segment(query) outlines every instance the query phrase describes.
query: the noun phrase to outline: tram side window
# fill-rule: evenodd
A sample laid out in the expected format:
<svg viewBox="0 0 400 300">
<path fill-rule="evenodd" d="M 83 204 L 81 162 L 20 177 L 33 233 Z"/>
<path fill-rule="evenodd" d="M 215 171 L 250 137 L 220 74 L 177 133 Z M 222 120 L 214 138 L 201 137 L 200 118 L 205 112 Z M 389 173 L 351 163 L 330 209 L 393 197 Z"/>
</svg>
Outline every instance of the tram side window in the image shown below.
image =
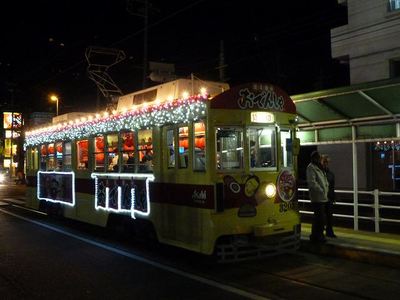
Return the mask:
<svg viewBox="0 0 400 300">
<path fill-rule="evenodd" d="M 276 134 L 275 127 L 263 127 L 259 128 L 248 128 L 248 134 L 250 146 L 250 168 L 276 168 Z"/>
<path fill-rule="evenodd" d="M 238 169 L 243 168 L 243 130 L 240 128 L 217 128 L 216 133 L 216 143 L 217 147 L 216 162 L 216 167 L 221 170 Z"/>
<path fill-rule="evenodd" d="M 62 170 L 63 166 L 63 143 L 61 142 L 56 142 L 55 145 L 55 150 L 56 166 L 56 170 Z"/>
<path fill-rule="evenodd" d="M 206 147 L 205 124 L 202 120 L 201 122 L 198 122 L 194 123 L 194 136 L 193 134 L 194 142 L 194 170 L 203 171 L 205 170 L 206 162 Z"/>
<path fill-rule="evenodd" d="M 71 154 L 72 156 L 71 142 L 65 142 L 64 145 L 64 156 L 63 158 L 64 170 L 71 170 L 72 168 L 72 159 Z"/>
<path fill-rule="evenodd" d="M 281 129 L 280 134 L 281 145 L 282 155 L 282 163 L 283 167 L 293 167 L 293 160 L 292 141 L 291 130 L 287 129 Z"/>
<path fill-rule="evenodd" d="M 122 148 L 120 152 L 122 153 L 122 160 L 123 166 L 122 171 L 125 172 L 135 172 L 135 166 L 136 168 L 135 159 L 135 132 L 123 132 L 125 133 L 121 133 L 121 146 Z"/>
<path fill-rule="evenodd" d="M 166 151 L 168 155 L 168 168 L 174 168 L 175 166 L 175 149 L 174 130 L 172 129 L 168 129 L 166 132 Z"/>
<path fill-rule="evenodd" d="M 47 170 L 49 170 L 51 171 L 56 169 L 56 161 L 55 152 L 54 143 L 49 143 L 47 149 Z"/>
<path fill-rule="evenodd" d="M 107 143 L 106 148 L 106 152 L 108 167 L 108 171 L 115 171 L 115 172 L 119 171 L 119 161 L 118 140 L 118 134 L 109 134 L 106 139 Z"/>
<path fill-rule="evenodd" d="M 88 168 L 88 147 L 89 145 L 88 140 L 81 140 L 76 142 L 77 156 L 77 169 L 80 170 L 87 170 Z"/>
<path fill-rule="evenodd" d="M 104 150 L 105 147 L 104 136 L 98 136 L 94 138 L 94 170 L 97 171 L 104 171 L 105 169 L 105 164 L 104 166 L 105 161 Z"/>
<path fill-rule="evenodd" d="M 41 148 L 40 153 L 40 170 L 46 170 L 47 153 L 47 146 L 45 145 L 41 145 L 40 150 Z"/>
<path fill-rule="evenodd" d="M 38 164 L 39 160 L 38 149 L 39 148 L 35 147 L 31 149 L 31 159 L 30 168 L 33 170 L 38 170 L 39 168 Z"/>
<path fill-rule="evenodd" d="M 139 130 L 138 133 L 138 139 L 139 143 L 138 147 L 139 167 L 139 172 L 152 172 L 153 170 L 153 149 L 152 134 L 152 130 L 148 129 L 150 130 Z"/>
<path fill-rule="evenodd" d="M 179 158 L 178 162 L 179 168 L 187 168 L 188 166 L 188 162 L 189 156 L 188 158 L 189 143 L 189 139 L 188 134 L 189 136 L 189 130 L 188 126 L 182 126 L 184 127 L 179 127 L 178 131 L 179 137 L 179 153 L 178 151 Z"/>
</svg>

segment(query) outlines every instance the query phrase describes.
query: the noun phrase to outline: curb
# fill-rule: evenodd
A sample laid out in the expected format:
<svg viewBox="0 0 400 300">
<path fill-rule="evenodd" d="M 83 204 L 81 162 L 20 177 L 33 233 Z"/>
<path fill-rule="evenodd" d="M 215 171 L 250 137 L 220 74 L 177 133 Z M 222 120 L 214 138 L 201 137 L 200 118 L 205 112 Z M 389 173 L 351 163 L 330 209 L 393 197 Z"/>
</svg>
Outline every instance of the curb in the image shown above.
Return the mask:
<svg viewBox="0 0 400 300">
<path fill-rule="evenodd" d="M 323 255 L 342 258 L 347 259 L 354 261 L 372 264 L 376 265 L 380 265 L 393 268 L 400 268 L 400 253 L 394 253 L 389 251 L 374 249 L 372 249 L 365 247 L 346 244 L 331 243 L 328 239 L 327 243 L 321 244 L 313 243 L 307 240 L 302 239 L 300 249 L 302 251 L 311 253 L 319 255 Z"/>
</svg>

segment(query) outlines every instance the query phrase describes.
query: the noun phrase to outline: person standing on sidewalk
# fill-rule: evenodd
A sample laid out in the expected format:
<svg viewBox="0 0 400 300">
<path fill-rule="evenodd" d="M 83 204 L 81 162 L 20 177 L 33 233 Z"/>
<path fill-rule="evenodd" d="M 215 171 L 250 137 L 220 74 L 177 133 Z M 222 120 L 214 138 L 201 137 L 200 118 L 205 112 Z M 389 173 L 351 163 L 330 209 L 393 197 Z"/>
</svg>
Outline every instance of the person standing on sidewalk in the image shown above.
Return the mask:
<svg viewBox="0 0 400 300">
<path fill-rule="evenodd" d="M 327 178 L 328 184 L 329 185 L 328 192 L 328 201 L 326 204 L 326 224 L 325 228 L 326 236 L 328 237 L 335 238 L 337 237 L 334 233 L 332 225 L 333 213 L 333 205 L 335 202 L 335 176 L 333 172 L 329 169 L 329 164 L 330 158 L 326 155 L 322 155 L 321 162 L 324 171 Z"/>
<path fill-rule="evenodd" d="M 324 236 L 324 227 L 326 223 L 326 204 L 328 201 L 328 182 L 325 173 L 321 164 L 321 157 L 318 151 L 313 151 L 311 154 L 311 161 L 306 170 L 308 189 L 309 187 L 309 193 L 311 204 L 314 214 L 312 224 L 312 228 L 310 237 L 310 241 L 315 242 L 325 242 L 326 240 Z"/>
</svg>

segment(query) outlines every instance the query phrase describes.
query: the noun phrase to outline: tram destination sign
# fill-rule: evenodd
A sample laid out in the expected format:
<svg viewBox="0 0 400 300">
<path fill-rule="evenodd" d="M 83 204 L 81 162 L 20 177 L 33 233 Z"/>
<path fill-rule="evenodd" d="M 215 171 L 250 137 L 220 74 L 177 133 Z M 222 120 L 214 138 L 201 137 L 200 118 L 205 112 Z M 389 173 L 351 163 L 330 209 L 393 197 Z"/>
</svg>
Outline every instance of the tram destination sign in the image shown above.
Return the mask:
<svg viewBox="0 0 400 300">
<path fill-rule="evenodd" d="M 268 112 L 251 112 L 250 117 L 251 115 L 251 122 L 254 123 L 273 123 L 275 119 L 273 114 Z"/>
</svg>

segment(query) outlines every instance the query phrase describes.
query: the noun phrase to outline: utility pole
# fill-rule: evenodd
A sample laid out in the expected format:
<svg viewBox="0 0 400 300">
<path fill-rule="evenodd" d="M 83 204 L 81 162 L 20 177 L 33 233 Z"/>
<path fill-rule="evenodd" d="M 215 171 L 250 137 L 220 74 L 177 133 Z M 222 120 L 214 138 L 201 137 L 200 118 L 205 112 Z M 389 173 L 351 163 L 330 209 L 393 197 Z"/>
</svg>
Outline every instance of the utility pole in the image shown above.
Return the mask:
<svg viewBox="0 0 400 300">
<path fill-rule="evenodd" d="M 144 20 L 144 28 L 143 33 L 144 31 L 143 48 L 143 78 L 142 87 L 145 88 L 147 87 L 148 69 L 148 29 L 149 11 L 151 7 L 152 9 L 152 4 L 147 0 L 127 0 L 127 5 L 126 10 L 132 15 L 142 17 Z"/>
<path fill-rule="evenodd" d="M 219 80 L 222 82 L 227 82 L 225 70 L 227 66 L 225 63 L 225 58 L 224 41 L 222 40 L 220 40 L 220 44 L 219 59 L 219 65 L 217 69 L 219 70 Z"/>
<path fill-rule="evenodd" d="M 148 63 L 148 9 L 149 7 L 148 0 L 145 0 L 144 7 L 145 12 L 144 13 L 144 43 L 143 50 L 144 48 L 143 59 L 143 84 L 142 82 L 143 88 L 147 88 L 147 83 Z"/>
</svg>

